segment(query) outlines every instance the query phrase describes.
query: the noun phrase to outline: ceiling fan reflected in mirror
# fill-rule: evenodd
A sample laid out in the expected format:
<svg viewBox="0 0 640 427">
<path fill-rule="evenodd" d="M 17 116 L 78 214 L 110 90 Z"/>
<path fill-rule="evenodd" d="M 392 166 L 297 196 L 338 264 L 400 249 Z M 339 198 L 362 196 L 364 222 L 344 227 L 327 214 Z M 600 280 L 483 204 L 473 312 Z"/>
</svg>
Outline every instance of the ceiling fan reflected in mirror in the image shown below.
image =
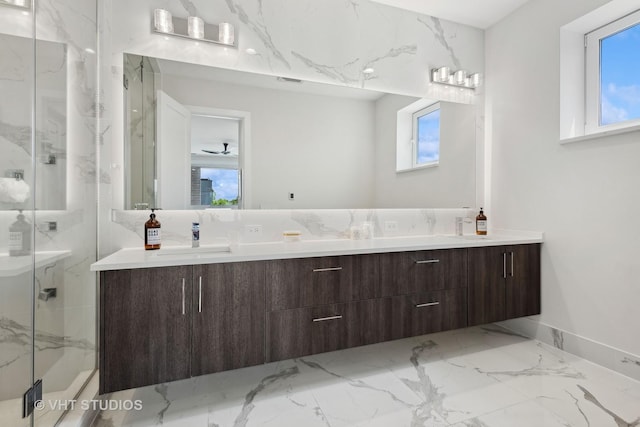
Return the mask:
<svg viewBox="0 0 640 427">
<path fill-rule="evenodd" d="M 211 154 L 220 154 L 227 155 L 232 154 L 232 152 L 228 150 L 229 143 L 223 143 L 223 150 L 221 151 L 214 151 L 210 150 L 202 149 L 203 152 Z"/>
</svg>

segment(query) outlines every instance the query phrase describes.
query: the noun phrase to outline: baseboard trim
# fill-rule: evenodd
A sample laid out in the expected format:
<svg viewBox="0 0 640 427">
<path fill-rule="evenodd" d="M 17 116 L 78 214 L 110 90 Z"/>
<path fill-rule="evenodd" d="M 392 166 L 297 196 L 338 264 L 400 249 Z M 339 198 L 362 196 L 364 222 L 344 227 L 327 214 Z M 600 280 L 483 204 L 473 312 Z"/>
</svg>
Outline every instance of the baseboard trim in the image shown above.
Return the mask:
<svg viewBox="0 0 640 427">
<path fill-rule="evenodd" d="M 519 318 L 496 323 L 500 326 L 523 335 L 533 338 L 567 352 L 583 358 L 634 379 L 640 381 L 640 356 L 632 354 L 576 334 L 556 328 L 531 318 Z"/>
</svg>

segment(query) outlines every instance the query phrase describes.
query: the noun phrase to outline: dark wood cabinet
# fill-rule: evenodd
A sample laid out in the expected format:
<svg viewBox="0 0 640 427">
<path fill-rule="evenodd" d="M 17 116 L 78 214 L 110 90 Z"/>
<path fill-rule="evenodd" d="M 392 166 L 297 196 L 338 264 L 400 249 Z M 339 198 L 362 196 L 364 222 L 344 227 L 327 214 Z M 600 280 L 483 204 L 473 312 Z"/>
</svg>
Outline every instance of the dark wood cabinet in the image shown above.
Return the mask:
<svg viewBox="0 0 640 427">
<path fill-rule="evenodd" d="M 108 271 L 101 273 L 100 300 L 101 349 L 100 354 L 100 394 L 104 393 L 187 378 L 193 376 L 264 363 L 264 328 L 265 320 L 264 263 L 256 262 L 219 264 Z"/>
<path fill-rule="evenodd" d="M 264 262 L 245 262 L 193 266 L 193 302 L 191 310 L 193 314 L 192 334 L 193 338 L 193 351 L 191 355 L 191 376 L 200 375 L 264 363 L 264 340 L 265 306 L 264 279 L 265 275 Z"/>
<path fill-rule="evenodd" d="M 110 271 L 102 272 L 100 284 L 100 394 L 170 381 L 258 364 L 448 330 L 540 313 L 540 244 L 523 245 L 306 258 Z"/>
<path fill-rule="evenodd" d="M 267 268 L 267 333 L 266 342 L 268 362 L 369 344 L 466 326 L 467 318 L 466 302 L 467 270 L 467 255 L 464 249 L 454 249 L 303 259 L 296 259 L 270 262 Z"/>
<path fill-rule="evenodd" d="M 540 313 L 540 244 L 535 244 L 522 245 L 473 248 L 468 249 L 469 275 L 468 300 L 468 318 L 469 326 L 483 324 Z"/>
<path fill-rule="evenodd" d="M 467 254 L 465 249 L 451 249 L 447 250 L 437 250 L 393 253 L 381 254 L 381 273 L 380 278 L 382 291 L 381 296 L 390 296 L 403 295 L 427 292 L 437 290 L 463 287 L 467 287 Z"/>
<path fill-rule="evenodd" d="M 392 331 L 392 339 L 397 339 L 466 327 L 467 323 L 466 300 L 466 288 L 459 288 L 412 295 L 393 297 L 393 311 L 391 319 Z"/>
<path fill-rule="evenodd" d="M 190 330 L 191 326 L 190 308 L 192 299 L 191 266 L 176 267 L 107 271 L 101 273 L 100 302 L 100 350 L 99 357 L 100 393 L 103 393 L 188 378 L 190 374 L 191 340 Z"/>
<path fill-rule="evenodd" d="M 273 311 L 268 313 L 267 342 L 267 362 L 293 358 L 297 357 L 386 341 L 391 339 L 391 327 L 390 318 L 392 302 L 390 298 L 372 299 L 353 302 L 295 309 Z"/>
<path fill-rule="evenodd" d="M 353 256 L 341 256 L 339 257 L 330 257 L 291 259 L 268 261 L 266 267 L 267 297 L 267 310 L 279 310 L 343 302 L 354 299 L 354 291 L 352 285 L 353 270 L 352 268 Z"/>
<path fill-rule="evenodd" d="M 506 287 L 506 318 L 514 318 L 538 314 L 541 312 L 541 281 L 540 258 L 540 244 L 527 245 L 507 246 L 506 248 L 508 267 L 508 271 Z"/>
</svg>

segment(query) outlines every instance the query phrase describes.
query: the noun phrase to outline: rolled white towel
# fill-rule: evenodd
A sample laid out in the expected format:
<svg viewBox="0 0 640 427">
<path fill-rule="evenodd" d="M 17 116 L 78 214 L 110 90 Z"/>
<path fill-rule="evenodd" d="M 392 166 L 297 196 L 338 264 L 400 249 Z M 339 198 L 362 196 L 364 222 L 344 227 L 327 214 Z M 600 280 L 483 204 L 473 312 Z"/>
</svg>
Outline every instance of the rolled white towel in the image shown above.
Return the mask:
<svg viewBox="0 0 640 427">
<path fill-rule="evenodd" d="M 4 178 L 0 178 L 0 201 L 8 203 L 23 203 L 30 197 L 30 186 L 23 180 L 19 180 L 12 178 L 2 177 Z"/>
</svg>

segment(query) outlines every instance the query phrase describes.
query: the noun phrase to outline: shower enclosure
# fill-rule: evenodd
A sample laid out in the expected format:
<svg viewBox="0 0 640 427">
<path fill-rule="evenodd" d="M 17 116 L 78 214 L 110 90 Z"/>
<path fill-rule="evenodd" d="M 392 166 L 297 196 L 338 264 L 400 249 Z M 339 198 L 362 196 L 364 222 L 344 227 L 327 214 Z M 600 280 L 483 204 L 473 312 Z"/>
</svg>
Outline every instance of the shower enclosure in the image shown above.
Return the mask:
<svg viewBox="0 0 640 427">
<path fill-rule="evenodd" d="M 74 400 L 96 368 L 96 280 L 88 266 L 96 260 L 97 237 L 97 139 L 100 110 L 97 106 L 97 1 L 55 0 L 0 0 L 0 426 L 53 426 L 72 405 Z M 41 396 L 40 405 L 24 404 Z"/>
</svg>

